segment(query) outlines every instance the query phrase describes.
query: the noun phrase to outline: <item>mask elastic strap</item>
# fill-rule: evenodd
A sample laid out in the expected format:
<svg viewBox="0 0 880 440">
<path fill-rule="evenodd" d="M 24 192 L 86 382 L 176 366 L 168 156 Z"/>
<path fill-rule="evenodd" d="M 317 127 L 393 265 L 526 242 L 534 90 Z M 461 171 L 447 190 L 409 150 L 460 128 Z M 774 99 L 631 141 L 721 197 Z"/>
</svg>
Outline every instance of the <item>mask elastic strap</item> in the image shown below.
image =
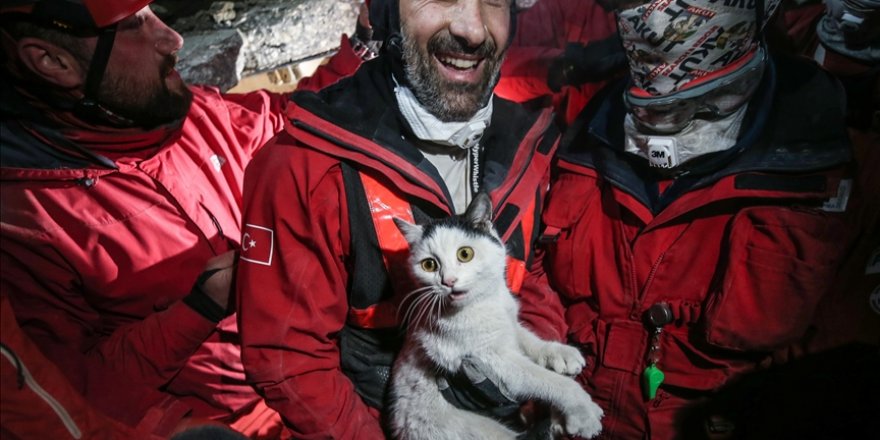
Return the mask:
<svg viewBox="0 0 880 440">
<path fill-rule="evenodd" d="M 98 100 L 99 91 L 114 44 L 117 28 L 117 23 L 100 29 L 95 49 L 87 75 L 83 98 L 77 102 L 74 111 L 79 117 L 94 122 L 108 121 L 115 125 L 124 126 L 134 125 L 134 122 L 111 111 L 102 106 Z"/>
<path fill-rule="evenodd" d="M 116 33 L 116 24 L 100 29 L 95 50 L 92 58 L 86 80 L 84 99 L 89 99 L 96 100 L 99 88 L 114 44 Z"/>
</svg>

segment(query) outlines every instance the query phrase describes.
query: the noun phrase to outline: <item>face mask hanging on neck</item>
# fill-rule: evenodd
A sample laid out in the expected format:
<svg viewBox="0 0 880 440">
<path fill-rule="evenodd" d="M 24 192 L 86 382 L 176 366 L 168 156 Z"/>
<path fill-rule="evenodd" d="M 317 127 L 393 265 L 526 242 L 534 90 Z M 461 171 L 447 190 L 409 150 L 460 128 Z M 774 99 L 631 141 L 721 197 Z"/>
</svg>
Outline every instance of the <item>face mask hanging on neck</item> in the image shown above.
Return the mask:
<svg viewBox="0 0 880 440">
<path fill-rule="evenodd" d="M 491 121 L 493 106 L 493 99 L 489 100 L 486 106 L 478 110 L 470 120 L 461 122 L 444 122 L 433 115 L 422 106 L 409 88 L 397 83 L 396 77 L 394 90 L 400 111 L 415 136 L 421 140 L 439 145 L 452 146 L 462 149 L 469 149 L 478 145 L 486 129 Z"/>
</svg>

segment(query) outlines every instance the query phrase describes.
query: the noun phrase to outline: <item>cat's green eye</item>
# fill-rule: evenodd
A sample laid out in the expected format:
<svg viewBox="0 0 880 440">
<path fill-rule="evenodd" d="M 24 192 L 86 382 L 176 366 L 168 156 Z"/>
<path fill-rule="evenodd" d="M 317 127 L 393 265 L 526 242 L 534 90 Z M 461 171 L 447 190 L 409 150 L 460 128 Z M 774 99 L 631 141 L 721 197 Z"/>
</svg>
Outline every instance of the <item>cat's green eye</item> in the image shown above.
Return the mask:
<svg viewBox="0 0 880 440">
<path fill-rule="evenodd" d="M 466 246 L 458 249 L 457 253 L 457 257 L 460 262 L 468 262 L 472 260 L 474 256 L 474 250 L 470 247 Z"/>
<path fill-rule="evenodd" d="M 432 258 L 426 258 L 420 262 L 420 265 L 423 270 L 427 272 L 436 272 L 438 269 L 438 264 L 436 260 Z"/>
</svg>

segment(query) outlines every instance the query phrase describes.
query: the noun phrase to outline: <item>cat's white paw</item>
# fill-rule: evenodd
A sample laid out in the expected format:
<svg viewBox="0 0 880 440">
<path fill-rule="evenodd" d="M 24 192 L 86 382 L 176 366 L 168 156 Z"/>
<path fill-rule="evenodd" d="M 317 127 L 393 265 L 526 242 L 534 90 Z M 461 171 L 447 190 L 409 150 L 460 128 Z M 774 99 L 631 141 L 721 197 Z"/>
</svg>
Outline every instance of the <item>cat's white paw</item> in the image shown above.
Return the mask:
<svg viewBox="0 0 880 440">
<path fill-rule="evenodd" d="M 574 347 L 556 342 L 547 342 L 537 354 L 535 362 L 544 367 L 564 375 L 573 376 L 579 373 L 586 366 L 586 361 L 579 351 Z"/>
<path fill-rule="evenodd" d="M 570 408 L 562 414 L 562 420 L 558 422 L 565 434 L 575 436 L 586 438 L 592 438 L 598 435 L 602 430 L 601 419 L 604 414 L 603 410 L 588 397 L 586 401 L 572 408 Z"/>
</svg>

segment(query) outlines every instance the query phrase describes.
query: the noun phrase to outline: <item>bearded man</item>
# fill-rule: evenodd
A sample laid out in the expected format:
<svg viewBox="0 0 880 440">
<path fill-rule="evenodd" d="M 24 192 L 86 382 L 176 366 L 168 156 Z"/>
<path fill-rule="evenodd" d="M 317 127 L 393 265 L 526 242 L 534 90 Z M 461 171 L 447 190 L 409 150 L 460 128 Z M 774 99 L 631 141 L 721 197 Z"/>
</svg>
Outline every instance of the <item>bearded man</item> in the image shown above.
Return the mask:
<svg viewBox="0 0 880 440">
<path fill-rule="evenodd" d="M 239 310 L 243 341 L 243 360 L 248 377 L 284 419 L 294 438 L 383 439 L 380 421 L 391 362 L 400 341 L 396 304 L 406 288 L 403 239 L 390 218 L 410 218 L 418 222 L 463 212 L 477 191 L 489 192 L 495 209 L 495 224 L 510 249 L 509 282 L 514 291 L 519 290 L 536 228 L 534 224 L 548 180 L 548 168 L 558 140 L 549 109 L 532 112 L 492 95 L 511 36 L 514 16 L 510 0 L 404 0 L 384 2 L 385 8 L 370 14 L 374 32 L 384 37 L 380 56 L 363 64 L 355 75 L 319 92 L 296 92 L 287 129 L 255 157 L 245 179 L 244 237 L 238 275 Z"/>
<path fill-rule="evenodd" d="M 0 236 L 0 291 L 9 298 L 19 324 L 89 405 L 144 432 L 167 435 L 186 415 L 230 423 L 244 431 L 262 432 L 272 414 L 243 378 L 235 318 L 229 316 L 233 255 L 239 236 L 241 189 L 245 166 L 255 152 L 282 128 L 287 99 L 262 92 L 225 97 L 213 89 L 188 87 L 173 68 L 183 39 L 149 10 L 149 0 L 5 0 L 0 8 L 4 74 L 0 149 L 2 188 Z M 41 431 L 39 418 L 30 417 L 37 433 Z M 22 412 L 37 408 L 2 408 Z M 32 363 L 30 371 L 45 371 Z"/>
</svg>

